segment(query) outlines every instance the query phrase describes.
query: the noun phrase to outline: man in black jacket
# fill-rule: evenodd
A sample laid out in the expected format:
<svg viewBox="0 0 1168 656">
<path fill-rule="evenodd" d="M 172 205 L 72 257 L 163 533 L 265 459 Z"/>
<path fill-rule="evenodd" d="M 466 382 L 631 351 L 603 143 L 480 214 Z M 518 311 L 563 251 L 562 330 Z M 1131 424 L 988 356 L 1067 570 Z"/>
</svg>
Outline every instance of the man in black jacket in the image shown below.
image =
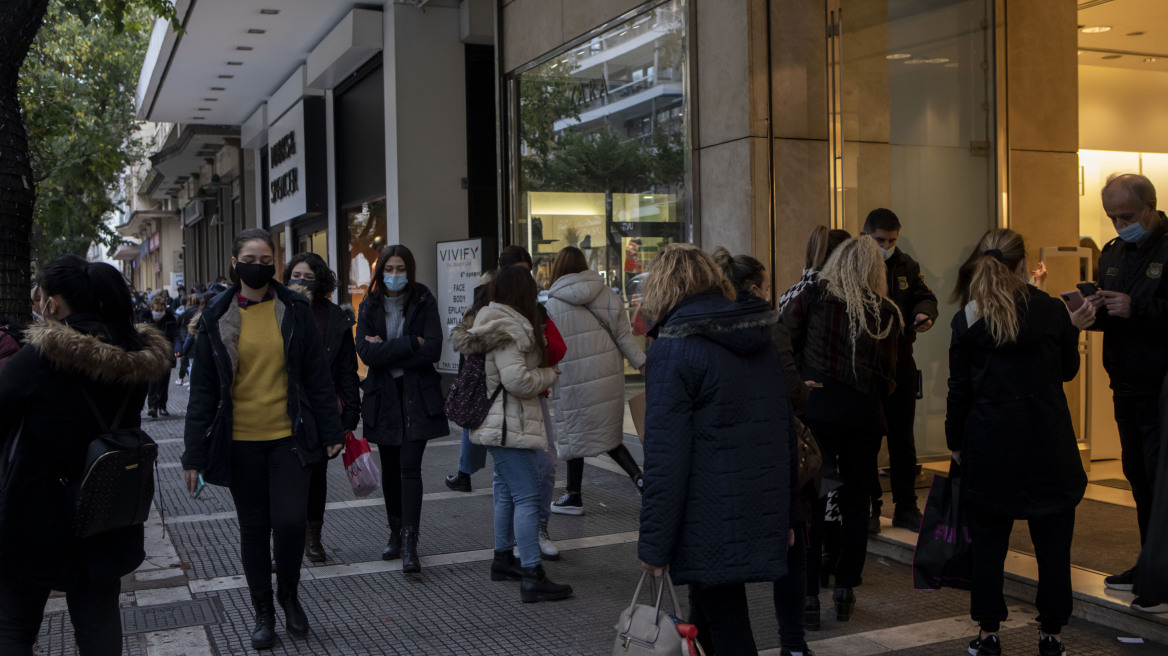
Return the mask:
<svg viewBox="0 0 1168 656">
<path fill-rule="evenodd" d="M 1099 292 L 1087 298 L 1096 306 L 1097 316 L 1091 329 L 1104 331 L 1103 364 L 1109 375 L 1122 451 L 1123 472 L 1131 485 L 1136 507 L 1142 545 L 1146 539 L 1150 519 L 1154 476 L 1159 456 L 1160 415 L 1158 405 L 1159 394 L 1168 366 L 1168 286 L 1165 282 L 1164 269 L 1168 264 L 1168 216 L 1156 210 L 1155 186 L 1143 175 L 1111 175 L 1102 191 L 1102 204 L 1119 236 L 1105 245 L 1099 260 Z M 1168 612 L 1168 604 L 1138 591 L 1132 609 L 1148 612 Z M 1104 579 L 1107 587 L 1120 590 L 1133 590 L 1135 568 Z"/>
<path fill-rule="evenodd" d="M 901 224 L 895 213 L 888 209 L 878 208 L 868 213 L 862 233 L 875 239 L 886 261 L 888 296 L 900 310 L 905 325 L 898 340 L 895 389 L 883 404 L 888 429 L 887 440 L 890 462 L 891 487 L 895 508 L 892 523 L 898 527 L 918 532 L 922 517 L 918 507 L 914 484 L 917 468 L 914 428 L 917 393 L 920 386 L 919 375 L 913 355 L 913 346 L 917 335 L 930 329 L 938 315 L 937 299 L 927 284 L 919 263 L 897 246 Z M 873 491 L 873 510 L 870 531 L 878 533 L 882 491 L 877 478 Z"/>
</svg>

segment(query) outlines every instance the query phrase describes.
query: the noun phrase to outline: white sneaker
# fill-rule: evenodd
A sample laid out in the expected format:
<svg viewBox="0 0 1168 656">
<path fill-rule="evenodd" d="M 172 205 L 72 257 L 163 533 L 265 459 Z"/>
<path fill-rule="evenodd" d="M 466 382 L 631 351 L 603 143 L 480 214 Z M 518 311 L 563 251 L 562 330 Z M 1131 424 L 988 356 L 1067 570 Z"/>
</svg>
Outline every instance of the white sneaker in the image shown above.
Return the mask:
<svg viewBox="0 0 1168 656">
<path fill-rule="evenodd" d="M 542 557 L 545 559 L 554 561 L 560 559 L 560 553 L 558 548 L 548 535 L 547 520 L 544 519 L 539 522 L 538 541 Z"/>
<path fill-rule="evenodd" d="M 183 387 L 189 389 L 190 385 L 190 384 L 189 380 L 187 380 L 182 383 Z"/>
<path fill-rule="evenodd" d="M 175 385 L 178 386 L 182 386 L 184 383 L 185 382 L 181 379 L 179 379 L 175 381 Z"/>
</svg>

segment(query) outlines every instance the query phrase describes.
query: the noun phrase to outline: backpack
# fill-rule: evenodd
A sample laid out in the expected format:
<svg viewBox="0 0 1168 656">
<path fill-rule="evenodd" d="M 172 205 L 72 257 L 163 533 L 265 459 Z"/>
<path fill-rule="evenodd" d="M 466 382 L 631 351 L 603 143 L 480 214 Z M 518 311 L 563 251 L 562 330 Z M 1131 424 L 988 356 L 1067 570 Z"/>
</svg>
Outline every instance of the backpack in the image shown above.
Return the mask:
<svg viewBox="0 0 1168 656">
<path fill-rule="evenodd" d="M 486 418 L 492 405 L 503 389 L 501 382 L 491 396 L 487 395 L 485 363 L 486 355 L 480 353 L 464 355 L 462 367 L 452 383 L 444 405 L 446 417 L 462 428 L 471 429 L 478 428 Z"/>
<path fill-rule="evenodd" d="M 132 392 L 126 397 L 110 425 L 106 424 L 96 404 L 83 386 L 82 392 L 102 432 L 89 443 L 84 466 L 80 475 L 72 480 L 61 478 L 67 489 L 71 530 L 75 538 L 85 538 L 121 528 L 142 524 L 146 521 L 154 495 L 154 469 L 157 458 L 158 447 L 148 434 L 138 428 L 118 427 L 129 403 Z"/>
</svg>

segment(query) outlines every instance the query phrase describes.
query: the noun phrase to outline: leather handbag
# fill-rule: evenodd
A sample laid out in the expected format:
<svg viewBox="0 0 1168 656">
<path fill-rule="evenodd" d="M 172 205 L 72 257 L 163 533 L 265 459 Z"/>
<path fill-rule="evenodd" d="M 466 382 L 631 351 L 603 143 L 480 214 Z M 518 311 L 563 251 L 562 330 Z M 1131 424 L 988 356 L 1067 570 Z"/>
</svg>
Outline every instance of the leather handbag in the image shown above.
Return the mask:
<svg viewBox="0 0 1168 656">
<path fill-rule="evenodd" d="M 660 587 L 656 591 L 654 605 L 637 604 L 646 578 L 650 578 L 651 597 L 654 578 L 647 571 L 642 574 L 629 607 L 623 611 L 616 626 L 617 634 L 612 656 L 649 656 L 691 654 L 688 638 L 683 638 L 677 627 L 673 614 L 661 611 L 661 603 L 664 591 L 668 588 L 675 614 L 679 608 L 675 590 L 667 572 L 663 575 Z M 691 645 L 698 645 L 695 639 Z"/>
</svg>

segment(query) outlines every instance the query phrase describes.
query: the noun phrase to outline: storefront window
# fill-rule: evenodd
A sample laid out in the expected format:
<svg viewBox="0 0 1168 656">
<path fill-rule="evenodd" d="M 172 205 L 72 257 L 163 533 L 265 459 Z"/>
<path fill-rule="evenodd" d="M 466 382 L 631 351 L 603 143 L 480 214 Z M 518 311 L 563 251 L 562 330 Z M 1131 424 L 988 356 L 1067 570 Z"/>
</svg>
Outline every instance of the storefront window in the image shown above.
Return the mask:
<svg viewBox="0 0 1168 656">
<path fill-rule="evenodd" d="M 514 169 L 518 178 L 513 197 L 512 242 L 525 245 L 534 257 L 536 278 L 542 290 L 549 288 L 551 263 L 560 248 L 573 245 L 582 249 L 591 266 L 630 304 L 635 332 L 644 327 L 635 315 L 641 280 L 650 260 L 664 244 L 689 240 L 689 148 L 687 124 L 687 69 L 685 1 L 668 0 L 513 77 Z"/>
<path fill-rule="evenodd" d="M 386 221 L 386 200 L 382 198 L 377 200 L 345 208 L 346 223 L 349 233 L 349 258 L 347 292 L 347 299 L 344 286 L 338 293 L 338 302 L 349 302 L 356 311 L 367 294 L 379 251 L 386 245 L 387 226 Z"/>
</svg>

